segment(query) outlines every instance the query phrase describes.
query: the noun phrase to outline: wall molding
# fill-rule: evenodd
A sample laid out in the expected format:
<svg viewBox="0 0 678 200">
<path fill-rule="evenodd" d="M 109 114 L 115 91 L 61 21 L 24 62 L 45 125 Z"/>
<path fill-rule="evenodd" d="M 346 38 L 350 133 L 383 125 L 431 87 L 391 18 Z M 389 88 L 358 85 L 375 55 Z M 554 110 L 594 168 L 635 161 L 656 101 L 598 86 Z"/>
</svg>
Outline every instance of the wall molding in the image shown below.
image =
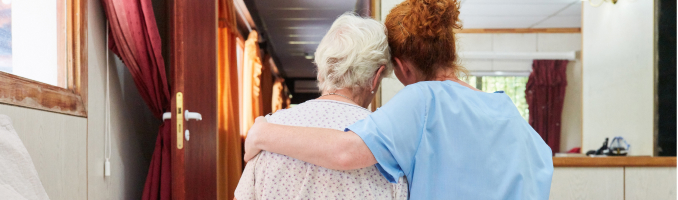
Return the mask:
<svg viewBox="0 0 678 200">
<path fill-rule="evenodd" d="M 455 30 L 456 33 L 581 33 L 581 28 L 516 28 L 510 29 L 467 29 Z"/>
<path fill-rule="evenodd" d="M 467 59 L 472 59 L 495 60 L 576 60 L 576 51 L 554 52 L 496 52 L 492 51 L 482 52 L 468 51 L 470 52 L 459 52 L 458 54 L 460 58 Z"/>
</svg>

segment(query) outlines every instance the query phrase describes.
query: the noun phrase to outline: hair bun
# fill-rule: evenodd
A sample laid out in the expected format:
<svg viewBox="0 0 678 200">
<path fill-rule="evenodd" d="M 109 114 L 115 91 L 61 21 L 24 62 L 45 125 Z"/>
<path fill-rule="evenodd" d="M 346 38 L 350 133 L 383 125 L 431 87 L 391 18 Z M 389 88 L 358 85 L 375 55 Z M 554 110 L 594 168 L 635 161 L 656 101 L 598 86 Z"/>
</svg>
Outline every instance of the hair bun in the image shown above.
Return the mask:
<svg viewBox="0 0 678 200">
<path fill-rule="evenodd" d="M 404 16 L 402 24 L 409 31 L 418 36 L 425 38 L 447 37 L 447 33 L 450 33 L 454 29 L 460 29 L 461 25 L 458 18 L 459 14 L 459 3 L 455 0 L 407 0 L 407 3 L 410 4 L 410 11 Z"/>
</svg>

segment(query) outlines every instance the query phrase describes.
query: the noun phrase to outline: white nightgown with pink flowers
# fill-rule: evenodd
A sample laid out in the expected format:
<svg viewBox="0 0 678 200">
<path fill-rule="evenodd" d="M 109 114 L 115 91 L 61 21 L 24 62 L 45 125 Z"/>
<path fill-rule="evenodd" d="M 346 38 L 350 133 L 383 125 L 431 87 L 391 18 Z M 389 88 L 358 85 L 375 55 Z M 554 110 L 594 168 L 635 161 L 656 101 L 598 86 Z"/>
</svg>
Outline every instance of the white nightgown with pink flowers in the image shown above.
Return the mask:
<svg viewBox="0 0 678 200">
<path fill-rule="evenodd" d="M 286 156 L 265 151 L 263 151 L 251 160 L 246 166 L 235 192 L 235 196 L 238 200 L 261 199 L 352 199 L 408 199 L 408 186 L 405 178 L 401 177 L 397 184 L 390 183 L 378 170 L 375 166 L 354 170 L 341 171 L 328 169 L 308 163 Z M 330 128 L 339 130 L 343 130 L 348 126 L 372 114 L 366 109 L 356 105 L 332 100 L 311 100 L 289 109 L 281 110 L 267 117 L 268 122 L 278 124 L 297 126 Z"/>
</svg>

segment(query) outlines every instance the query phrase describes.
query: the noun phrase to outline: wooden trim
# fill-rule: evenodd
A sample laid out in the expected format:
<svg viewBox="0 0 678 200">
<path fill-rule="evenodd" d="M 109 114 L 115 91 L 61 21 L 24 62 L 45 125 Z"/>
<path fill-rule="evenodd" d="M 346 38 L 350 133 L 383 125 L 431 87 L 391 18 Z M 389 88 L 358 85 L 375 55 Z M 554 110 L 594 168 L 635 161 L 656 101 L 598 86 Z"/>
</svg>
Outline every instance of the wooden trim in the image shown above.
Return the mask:
<svg viewBox="0 0 678 200">
<path fill-rule="evenodd" d="M 66 22 L 67 32 L 66 54 L 67 65 L 66 69 L 68 73 L 66 88 L 59 87 L 28 79 L 8 73 L 0 72 L 0 103 L 7 104 L 76 116 L 87 117 L 87 81 L 88 77 L 87 62 L 87 0 L 67 0 Z"/>
<path fill-rule="evenodd" d="M 553 163 L 554 167 L 676 167 L 676 157 L 656 157 L 644 156 L 642 157 L 553 157 Z"/>
<path fill-rule="evenodd" d="M 179 49 L 184 49 L 182 41 L 184 30 L 184 13 L 181 8 L 185 7 L 185 0 L 173 0 L 168 2 L 169 6 L 168 14 L 169 18 L 169 51 L 170 76 L 173 80 L 170 93 L 171 95 L 171 109 L 174 114 L 178 114 L 178 111 L 176 95 L 179 92 L 184 92 L 184 52 Z M 171 141 L 171 168 L 171 178 L 172 200 L 185 200 L 185 149 L 178 149 L 177 146 L 178 135 L 173 133 L 177 133 L 177 120 L 176 117 L 171 119 Z"/>
<path fill-rule="evenodd" d="M 381 16 L 381 0 L 370 0 L 370 7 L 372 18 L 378 21 L 382 21 Z"/>
<path fill-rule="evenodd" d="M 382 21 L 381 18 L 381 0 L 370 0 L 370 8 L 371 12 L 370 13 L 372 18 L 378 21 Z M 375 96 L 372 101 L 370 105 L 370 111 L 375 112 L 378 108 L 382 106 L 381 93 L 381 89 L 382 85 L 380 80 L 380 82 L 379 86 L 375 92 Z M 384 78 L 383 76 L 382 79 Z"/>
<path fill-rule="evenodd" d="M 624 200 L 626 199 L 626 170 L 625 172 L 626 168 L 625 166 L 623 169 L 623 190 Z"/>
<path fill-rule="evenodd" d="M 375 96 L 372 101 L 371 104 L 370 110 L 373 112 L 374 112 L 379 108 L 382 106 L 381 91 L 381 84 L 379 84 L 379 86 L 375 92 Z"/>
<path fill-rule="evenodd" d="M 75 94 L 72 90 L 39 82 L 4 72 L 0 72 L 0 103 L 10 104 L 18 106 L 31 108 L 78 116 L 86 116 L 86 110 L 80 96 Z"/>
<path fill-rule="evenodd" d="M 467 29 L 455 30 L 456 33 L 581 33 L 581 28 L 543 28 L 539 29 Z"/>
<path fill-rule="evenodd" d="M 76 94 L 81 96 L 83 105 L 87 109 L 88 89 L 88 63 L 87 28 L 87 0 L 73 0 L 72 8 L 74 17 L 72 22 L 73 28 L 69 30 L 69 34 L 76 39 L 69 43 L 69 54 L 70 66 L 74 71 L 76 75 L 74 75 L 75 79 L 75 85 L 72 89 Z"/>
</svg>

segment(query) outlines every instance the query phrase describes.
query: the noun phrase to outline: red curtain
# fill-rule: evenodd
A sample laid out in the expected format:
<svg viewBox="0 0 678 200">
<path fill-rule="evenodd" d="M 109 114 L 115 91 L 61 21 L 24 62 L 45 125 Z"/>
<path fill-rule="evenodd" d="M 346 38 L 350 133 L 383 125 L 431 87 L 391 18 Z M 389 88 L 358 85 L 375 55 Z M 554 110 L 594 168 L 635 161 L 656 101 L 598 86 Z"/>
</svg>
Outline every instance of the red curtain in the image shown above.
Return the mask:
<svg viewBox="0 0 678 200">
<path fill-rule="evenodd" d="M 119 56 L 131 73 L 138 91 L 154 115 L 159 119 L 170 107 L 170 94 L 166 78 L 165 65 L 161 53 L 161 42 L 150 0 L 101 0 L 108 18 L 110 30 L 109 35 L 109 48 L 114 53 Z M 166 120 L 159 128 L 156 144 L 147 176 L 142 199 L 170 199 L 171 195 L 170 146 L 170 121 Z"/>
<path fill-rule="evenodd" d="M 532 70 L 528 80 L 525 93 L 529 111 L 529 123 L 551 148 L 553 153 L 558 152 L 560 147 L 561 117 L 567 83 L 566 74 L 567 60 L 534 60 Z"/>
</svg>

